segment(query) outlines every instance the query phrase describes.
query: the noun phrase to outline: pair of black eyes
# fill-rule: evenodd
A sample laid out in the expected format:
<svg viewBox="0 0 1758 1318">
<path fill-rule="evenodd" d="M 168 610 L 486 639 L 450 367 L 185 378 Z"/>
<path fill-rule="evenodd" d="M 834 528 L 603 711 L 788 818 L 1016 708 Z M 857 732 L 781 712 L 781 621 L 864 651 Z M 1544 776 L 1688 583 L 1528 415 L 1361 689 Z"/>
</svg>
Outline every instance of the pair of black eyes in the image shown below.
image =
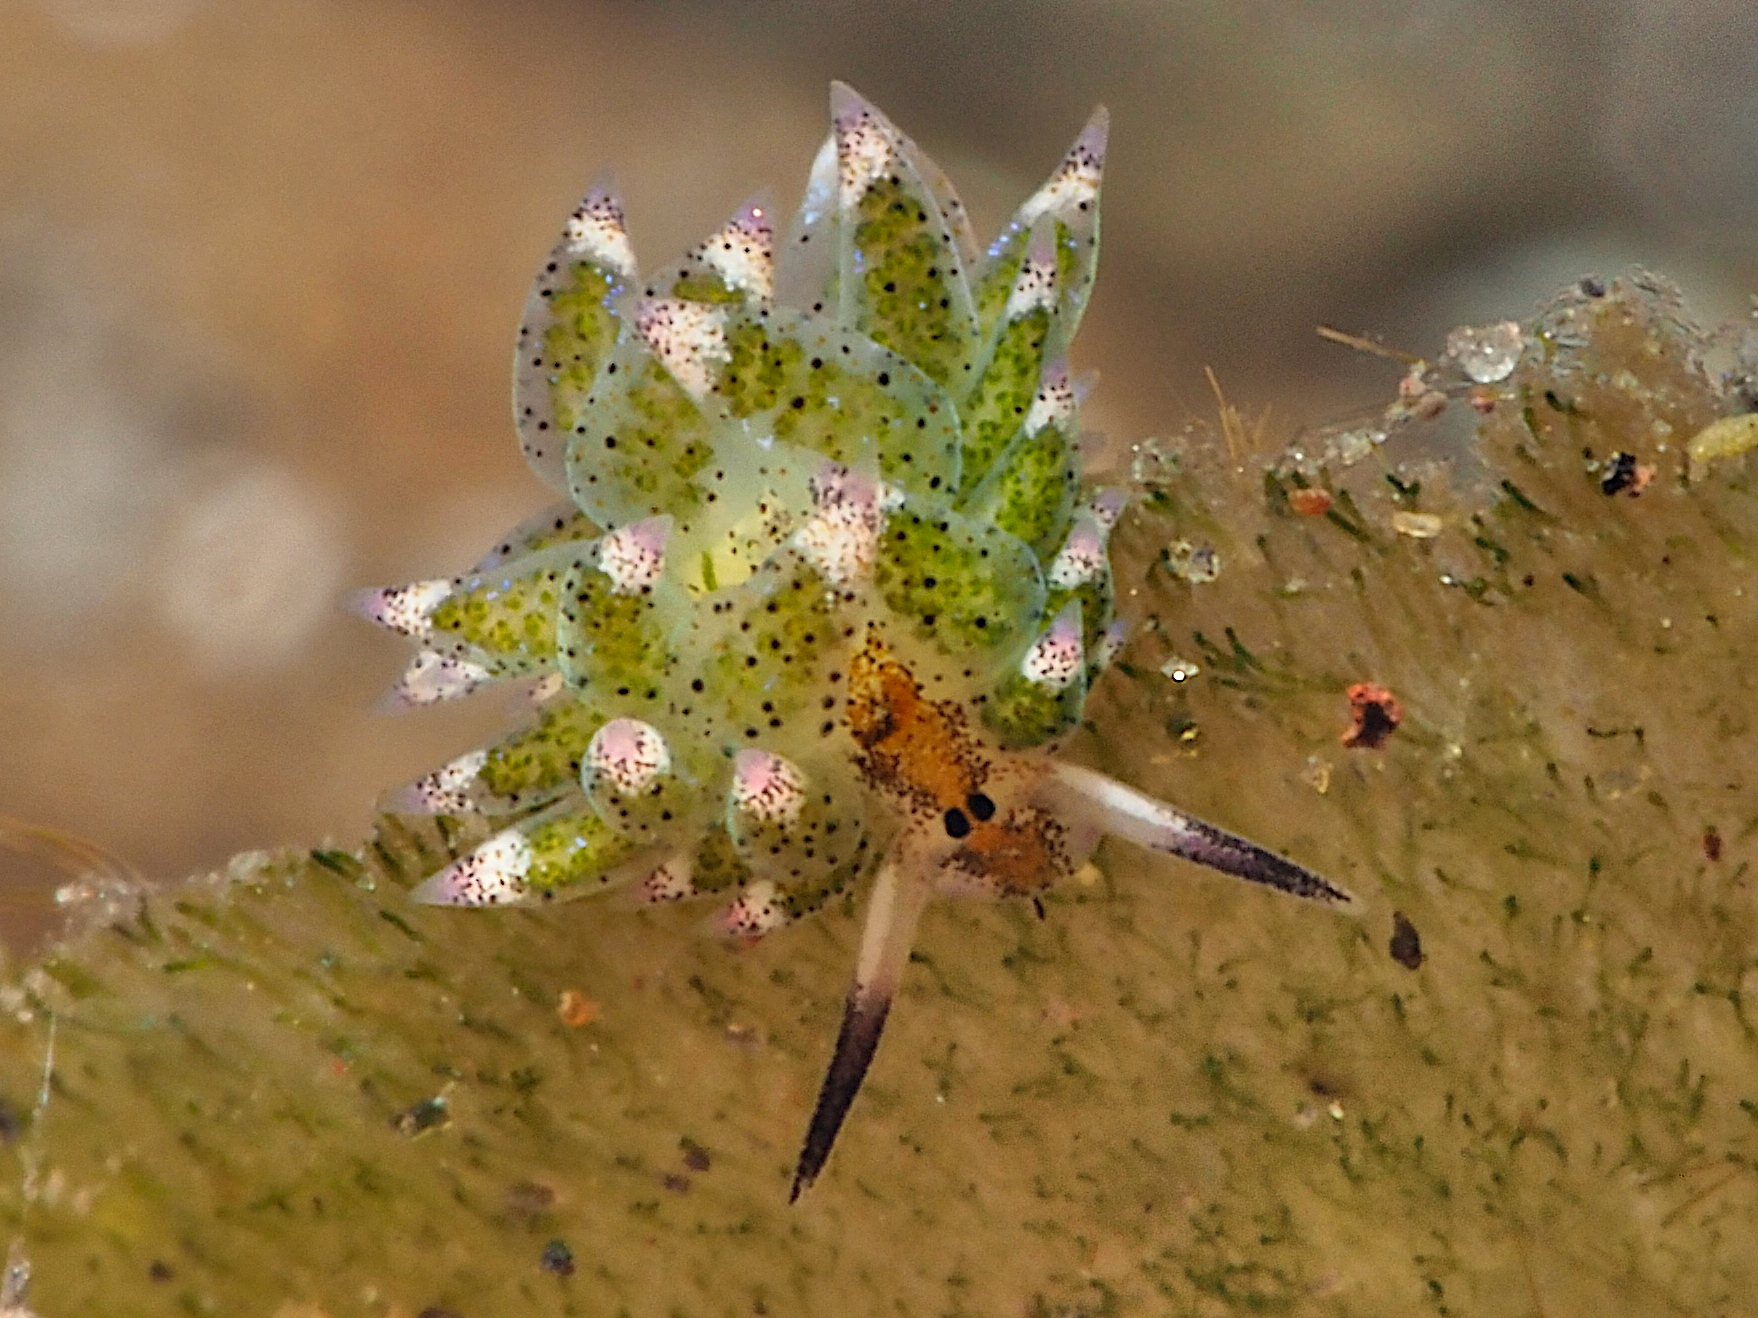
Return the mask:
<svg viewBox="0 0 1758 1318">
<path fill-rule="evenodd" d="M 959 840 L 971 833 L 971 823 L 964 810 L 955 807 L 945 812 L 944 826 L 948 836 Z M 970 815 L 980 822 L 985 822 L 992 818 L 996 809 L 994 802 L 984 794 L 978 792 L 969 795 L 965 803 Z"/>
</svg>

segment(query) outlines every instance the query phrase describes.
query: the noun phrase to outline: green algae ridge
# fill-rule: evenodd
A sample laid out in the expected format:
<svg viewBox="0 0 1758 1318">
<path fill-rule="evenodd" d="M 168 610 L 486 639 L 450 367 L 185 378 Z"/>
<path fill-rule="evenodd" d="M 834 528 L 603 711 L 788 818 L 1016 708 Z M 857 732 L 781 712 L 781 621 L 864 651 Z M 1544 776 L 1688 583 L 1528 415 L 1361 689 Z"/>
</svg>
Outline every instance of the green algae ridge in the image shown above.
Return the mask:
<svg viewBox="0 0 1758 1318">
<path fill-rule="evenodd" d="M 1745 455 L 1687 473 L 1685 445 L 1741 392 L 1701 366 L 1706 345 L 1662 284 L 1637 276 L 1561 299 L 1528 325 L 1519 367 L 1479 392 L 1472 463 L 1420 436 L 1397 438 L 1353 462 L 1229 460 L 1196 441 L 1160 454 L 1115 538 L 1118 596 L 1146 623 L 1086 710 L 1094 733 L 1076 753 L 1341 880 L 1363 899 L 1357 922 L 1117 846 L 1045 907 L 942 903 L 929 912 L 887 1039 L 830 1170 L 799 1207 L 785 1204 L 791 1161 L 838 1015 L 858 901 L 746 950 L 692 936 L 699 913 L 582 902 L 535 910 L 457 912 L 412 906 L 404 890 L 482 835 L 387 819 L 364 849 L 240 857 L 225 875 L 86 901 L 67 940 L 0 993 L 0 1094 L 10 1115 L 0 1221 L 24 1238 L 41 1315 L 606 1315 L 903 1314 L 1443 1315 L 1735 1314 L 1758 1289 L 1757 933 L 1752 892 L 1752 565 L 1758 505 Z M 1403 721 L 1379 749 L 1343 747 L 1350 685 L 1370 680 L 1396 694 Z M 1221 574 L 1200 584 L 1164 570 L 1173 540 L 1215 550 Z M 57 1025 L 51 1099 L 33 1122 L 51 1009 Z M 1306 517 L 1285 496 L 1298 485 L 1327 491 L 1330 507 Z M 1406 933 L 1392 956 L 1393 911 L 1420 934 L 1420 963 Z"/>
</svg>

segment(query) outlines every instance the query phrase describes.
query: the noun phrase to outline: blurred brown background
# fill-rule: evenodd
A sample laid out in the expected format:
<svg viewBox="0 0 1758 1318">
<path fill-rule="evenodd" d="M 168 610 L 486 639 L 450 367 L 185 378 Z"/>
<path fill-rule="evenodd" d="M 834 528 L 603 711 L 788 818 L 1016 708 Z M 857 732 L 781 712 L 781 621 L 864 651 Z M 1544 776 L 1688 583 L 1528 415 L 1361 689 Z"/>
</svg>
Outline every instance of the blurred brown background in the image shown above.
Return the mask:
<svg viewBox="0 0 1758 1318">
<path fill-rule="evenodd" d="M 1357 4 L 1042 2 L 484 3 L 353 0 L 0 0 L 0 797 L 0 815 L 77 835 L 156 877 L 214 866 L 239 848 L 358 839 L 376 793 L 467 747 L 505 719 L 494 700 L 397 718 L 373 712 L 407 650 L 338 611 L 348 588 L 453 570 L 545 497 L 518 457 L 507 409 L 510 339 L 531 271 L 589 178 L 615 166 L 644 259 L 667 259 L 767 181 L 790 207 L 824 127 L 825 83 L 841 76 L 873 98 L 950 170 L 986 231 L 1049 169 L 1096 101 L 1113 109 L 1104 268 L 1078 364 L 1104 369 L 1091 419 L 1121 440 L 1170 431 L 1211 405 L 1201 367 L 1212 364 L 1235 400 L 1298 425 L 1385 395 L 1388 370 L 1316 340 L 1321 319 L 1431 351 L 1451 324 L 1515 315 L 1578 274 L 1639 261 L 1673 274 L 1708 316 L 1738 314 L 1758 273 L 1758 9 L 1743 0 L 1387 0 Z M 41 921 L 55 868 L 0 850 L 0 927 L 14 940 Z"/>
</svg>

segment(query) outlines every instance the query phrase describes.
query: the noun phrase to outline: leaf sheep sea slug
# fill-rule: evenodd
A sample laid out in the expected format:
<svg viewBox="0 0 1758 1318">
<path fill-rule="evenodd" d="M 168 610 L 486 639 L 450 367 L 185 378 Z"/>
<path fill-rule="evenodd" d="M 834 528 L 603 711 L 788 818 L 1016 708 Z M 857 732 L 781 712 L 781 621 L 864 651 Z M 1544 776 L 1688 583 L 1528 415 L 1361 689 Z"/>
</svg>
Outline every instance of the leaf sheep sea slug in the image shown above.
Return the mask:
<svg viewBox="0 0 1758 1318">
<path fill-rule="evenodd" d="M 678 263 L 641 277 L 616 196 L 597 188 L 577 208 L 538 274 L 517 336 L 513 412 L 527 460 L 568 501 L 512 531 L 466 574 L 364 593 L 361 611 L 421 646 L 395 693 L 408 705 L 453 698 L 493 682 L 538 679 L 540 702 L 531 724 L 433 771 L 396 795 L 402 811 L 503 816 L 504 829 L 418 887 L 418 900 L 452 906 L 528 904 L 626 886 L 648 904 L 714 895 L 726 934 L 762 937 L 870 878 L 865 927 L 842 1026 L 794 1176 L 795 1197 L 817 1177 L 872 1058 L 923 907 L 935 895 L 1030 898 L 1071 873 L 1106 832 L 1310 899 L 1346 905 L 1346 891 L 1265 849 L 1056 756 L 1093 682 L 1122 644 L 1105 544 L 1123 497 L 1082 483 L 1077 442 L 1079 393 L 1064 359 L 1095 278 L 1107 116 L 1096 112 L 1052 175 L 981 253 L 948 179 L 872 105 L 837 85 L 830 134 L 814 161 L 802 206 L 778 245 L 771 214 L 752 203 Z"/>
</svg>

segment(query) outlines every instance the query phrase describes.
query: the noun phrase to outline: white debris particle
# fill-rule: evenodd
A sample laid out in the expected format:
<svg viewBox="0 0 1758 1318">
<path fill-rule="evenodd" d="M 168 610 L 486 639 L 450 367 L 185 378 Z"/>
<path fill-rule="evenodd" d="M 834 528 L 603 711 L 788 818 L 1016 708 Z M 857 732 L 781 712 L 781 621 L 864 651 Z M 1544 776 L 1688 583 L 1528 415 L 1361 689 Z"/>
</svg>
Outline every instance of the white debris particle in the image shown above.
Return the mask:
<svg viewBox="0 0 1758 1318">
<path fill-rule="evenodd" d="M 1393 529 L 1399 534 L 1416 539 L 1432 539 L 1439 536 L 1443 528 L 1443 521 L 1438 515 L 1405 511 L 1398 511 L 1393 514 L 1392 521 Z"/>
<path fill-rule="evenodd" d="M 1221 571 L 1221 560 L 1219 554 L 1211 545 L 1196 545 L 1180 539 L 1164 550 L 1164 562 L 1173 576 L 1194 584 L 1204 584 L 1214 581 Z"/>
<path fill-rule="evenodd" d="M 1176 683 L 1182 684 L 1200 674 L 1201 670 L 1197 663 L 1175 656 L 1161 666 L 1159 671 Z"/>
<path fill-rule="evenodd" d="M 1180 472 L 1179 456 L 1170 441 L 1150 438 L 1133 445 L 1130 475 L 1132 482 L 1143 487 L 1155 488 L 1173 484 Z"/>
<path fill-rule="evenodd" d="M 1368 425 L 1346 430 L 1335 436 L 1330 445 L 1330 453 L 1334 460 L 1345 466 L 1354 465 L 1386 441 L 1389 432 L 1381 425 Z"/>
<path fill-rule="evenodd" d="M 1523 337 L 1520 325 L 1513 320 L 1485 326 L 1456 328 L 1448 334 L 1446 355 L 1455 361 L 1471 380 L 1479 384 L 1496 383 L 1508 377 L 1517 365 L 1523 346 Z"/>
</svg>

